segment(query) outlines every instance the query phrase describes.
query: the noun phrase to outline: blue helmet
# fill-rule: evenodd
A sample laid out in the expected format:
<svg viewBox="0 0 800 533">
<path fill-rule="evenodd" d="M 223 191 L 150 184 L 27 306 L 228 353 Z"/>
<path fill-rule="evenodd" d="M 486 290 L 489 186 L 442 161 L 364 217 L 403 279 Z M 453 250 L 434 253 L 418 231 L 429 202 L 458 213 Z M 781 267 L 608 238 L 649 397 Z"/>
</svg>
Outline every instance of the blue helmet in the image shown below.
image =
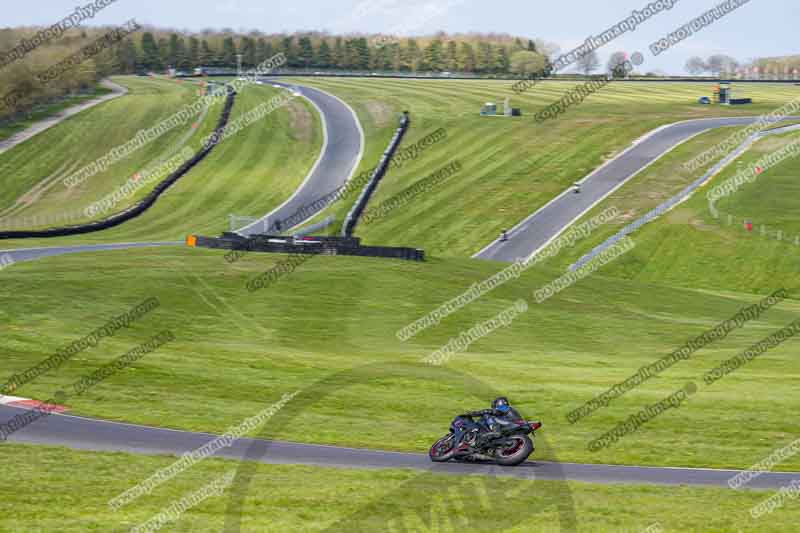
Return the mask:
<svg viewBox="0 0 800 533">
<path fill-rule="evenodd" d="M 507 397 L 497 397 L 492 403 L 492 407 L 493 409 L 502 413 L 507 413 L 511 408 L 508 401 Z"/>
</svg>

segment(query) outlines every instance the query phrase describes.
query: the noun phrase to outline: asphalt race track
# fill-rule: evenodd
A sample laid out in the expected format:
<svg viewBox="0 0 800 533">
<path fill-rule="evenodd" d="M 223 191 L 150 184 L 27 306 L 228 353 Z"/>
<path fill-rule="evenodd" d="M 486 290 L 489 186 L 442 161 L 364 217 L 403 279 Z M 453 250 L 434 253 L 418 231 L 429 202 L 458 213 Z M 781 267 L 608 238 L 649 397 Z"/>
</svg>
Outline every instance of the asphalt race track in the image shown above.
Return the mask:
<svg viewBox="0 0 800 533">
<path fill-rule="evenodd" d="M 346 104 L 338 98 L 320 90 L 266 80 L 272 83 L 299 92 L 315 105 L 324 124 L 325 138 L 322 154 L 300 187 L 291 198 L 270 213 L 250 225 L 237 231 L 241 234 L 248 235 L 263 233 L 275 220 L 284 220 L 295 215 L 298 211 L 343 186 L 353 175 L 363 154 L 365 141 L 363 132 L 354 111 Z M 326 206 L 321 205 L 317 209 L 302 213 L 307 220 Z"/>
<path fill-rule="evenodd" d="M 67 254 L 126 249 L 165 246 L 175 246 L 184 245 L 183 241 L 178 241 L 174 242 L 153 242 L 82 245 L 54 247 L 30 248 L 7 250 L 0 250 L 0 256 L 4 255 L 8 255 L 16 262 L 30 261 L 46 257 L 63 255 Z"/>
<path fill-rule="evenodd" d="M 267 451 L 258 461 L 270 464 L 299 464 L 325 467 L 371 469 L 398 468 L 421 470 L 445 474 L 484 474 L 510 476 L 527 479 L 568 480 L 602 483 L 656 484 L 665 485 L 700 485 L 728 487 L 727 482 L 740 471 L 684 468 L 622 466 L 528 461 L 517 467 L 510 468 L 487 464 L 432 463 L 426 455 L 261 440 Z M 199 448 L 217 436 L 209 434 L 188 432 L 103 421 L 69 415 L 51 414 L 9 436 L 9 442 L 59 446 L 92 451 L 113 451 L 142 454 L 179 456 Z M 791 484 L 800 474 L 767 472 L 752 480 L 746 487 L 753 489 L 776 489 Z M 218 450 L 216 457 L 242 460 L 246 456 L 253 439 L 238 439 L 231 447 Z M 0 406 L 0 423 L 5 423 L 16 415 L 26 411 L 20 408 Z"/>
<path fill-rule="evenodd" d="M 508 232 L 508 239 L 505 243 L 498 239 L 472 257 L 480 259 L 509 262 L 529 258 L 555 238 L 582 215 L 640 172 L 683 142 L 705 131 L 719 127 L 747 125 L 756 121 L 755 117 L 721 118 L 691 120 L 673 124 L 657 129 L 638 140 L 628 149 L 591 173 L 581 181 L 581 192 L 576 194 L 571 188 L 561 194 Z"/>
</svg>

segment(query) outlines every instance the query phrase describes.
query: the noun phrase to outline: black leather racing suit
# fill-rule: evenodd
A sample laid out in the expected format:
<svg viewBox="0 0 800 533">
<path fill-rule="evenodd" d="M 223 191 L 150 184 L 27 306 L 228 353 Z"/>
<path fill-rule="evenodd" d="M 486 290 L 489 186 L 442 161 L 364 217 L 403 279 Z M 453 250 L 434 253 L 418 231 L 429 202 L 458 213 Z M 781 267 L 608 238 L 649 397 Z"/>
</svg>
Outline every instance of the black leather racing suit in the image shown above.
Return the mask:
<svg viewBox="0 0 800 533">
<path fill-rule="evenodd" d="M 523 418 L 513 407 L 504 413 L 493 409 L 486 409 L 478 411 L 472 411 L 459 415 L 464 423 L 461 427 L 456 429 L 455 436 L 457 449 L 464 444 L 477 444 L 488 439 L 500 436 L 500 432 L 498 426 L 502 426 Z M 473 441 L 470 434 L 477 428 L 477 438 Z M 462 442 L 467 435 L 470 435 L 470 442 Z M 460 450 L 465 452 L 468 446 L 463 446 L 464 450 Z"/>
</svg>

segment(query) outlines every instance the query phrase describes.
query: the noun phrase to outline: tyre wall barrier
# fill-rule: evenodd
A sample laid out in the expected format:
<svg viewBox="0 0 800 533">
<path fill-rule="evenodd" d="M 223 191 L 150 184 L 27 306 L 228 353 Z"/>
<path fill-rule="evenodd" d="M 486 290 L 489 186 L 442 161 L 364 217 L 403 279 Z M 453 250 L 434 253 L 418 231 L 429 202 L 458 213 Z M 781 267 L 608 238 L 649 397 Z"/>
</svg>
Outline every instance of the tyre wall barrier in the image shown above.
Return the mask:
<svg viewBox="0 0 800 533">
<path fill-rule="evenodd" d="M 148 195 L 135 205 L 121 212 L 102 220 L 84 224 L 43 230 L 11 231 L 0 232 L 0 239 L 47 238 L 83 234 L 100 231 L 114 227 L 137 217 L 152 207 L 160 196 L 190 170 L 207 156 L 216 145 L 207 143 L 193 157 L 184 163 L 174 172 L 158 184 Z M 226 99 L 222 113 L 215 131 L 220 137 L 228 123 L 235 98 L 235 92 L 230 91 Z"/>
<path fill-rule="evenodd" d="M 342 234 L 348 237 L 352 236 L 359 219 L 363 213 L 372 195 L 376 189 L 380 181 L 386 173 L 394 155 L 410 125 L 410 119 L 406 110 L 401 119 L 400 124 L 369 181 L 368 181 L 344 222 Z"/>
<path fill-rule="evenodd" d="M 299 239 L 278 235 L 262 235 L 250 238 L 246 238 L 235 234 L 225 233 L 219 238 L 189 235 L 186 240 L 187 246 L 217 249 L 272 253 L 328 255 L 341 255 L 392 258 L 419 261 L 425 261 L 425 255 L 424 250 L 401 247 L 367 246 L 361 245 L 359 237 L 337 237 L 327 236 Z"/>
</svg>

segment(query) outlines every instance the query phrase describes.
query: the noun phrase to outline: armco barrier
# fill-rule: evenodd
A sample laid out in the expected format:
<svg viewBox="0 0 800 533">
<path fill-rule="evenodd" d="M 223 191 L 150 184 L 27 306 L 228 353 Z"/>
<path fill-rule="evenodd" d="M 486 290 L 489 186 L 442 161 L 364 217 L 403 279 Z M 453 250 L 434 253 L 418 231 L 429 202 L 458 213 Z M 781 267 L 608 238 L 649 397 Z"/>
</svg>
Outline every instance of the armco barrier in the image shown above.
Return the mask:
<svg viewBox="0 0 800 533">
<path fill-rule="evenodd" d="M 410 124 L 410 120 L 407 111 L 405 111 L 398 127 L 387 149 L 384 153 L 379 163 L 369 181 L 363 189 L 361 194 L 348 214 L 343 227 L 343 235 L 349 237 L 353 235 L 356 226 L 360 217 L 363 213 L 372 195 L 376 189 L 380 181 L 386 173 L 389 165 Z"/>
<path fill-rule="evenodd" d="M 186 242 L 188 246 L 197 247 L 255 252 L 298 254 L 361 256 L 391 258 L 420 261 L 425 261 L 425 255 L 423 250 L 410 248 L 398 247 L 368 246 L 361 245 L 359 238 L 353 237 L 322 236 L 318 237 L 305 237 L 298 239 L 281 235 L 260 235 L 252 237 L 245 237 L 232 233 L 225 233 L 218 238 L 191 235 L 187 237 Z"/>
<path fill-rule="evenodd" d="M 152 206 L 163 193 L 209 154 L 215 145 L 210 144 L 202 147 L 194 156 L 161 182 L 144 198 L 139 202 L 126 210 L 99 221 L 73 226 L 40 230 L 0 232 L 0 239 L 46 238 L 90 233 L 112 228 L 139 216 Z M 221 135 L 228 122 L 235 98 L 235 91 L 229 91 L 223 110 L 215 132 Z"/>
</svg>

